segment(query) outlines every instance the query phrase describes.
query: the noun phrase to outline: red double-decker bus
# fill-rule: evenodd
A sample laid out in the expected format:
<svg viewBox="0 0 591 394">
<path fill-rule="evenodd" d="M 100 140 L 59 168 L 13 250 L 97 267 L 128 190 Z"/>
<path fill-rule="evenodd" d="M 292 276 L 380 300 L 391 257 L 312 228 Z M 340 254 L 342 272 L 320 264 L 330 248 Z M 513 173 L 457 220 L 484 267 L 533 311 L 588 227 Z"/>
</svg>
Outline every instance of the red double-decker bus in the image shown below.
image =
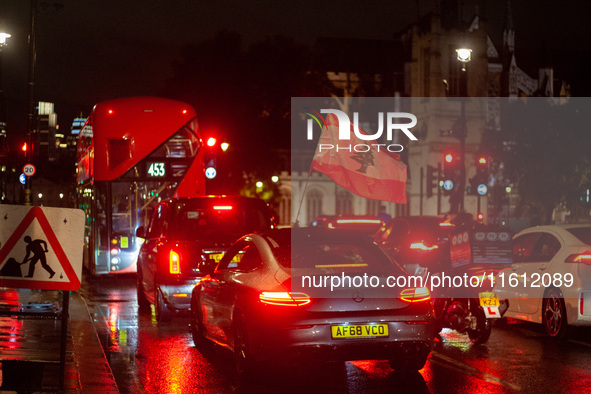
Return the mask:
<svg viewBox="0 0 591 394">
<path fill-rule="evenodd" d="M 195 110 L 188 104 L 174 100 L 151 97 L 131 97 L 112 100 L 96 104 L 79 135 L 77 150 L 77 184 L 78 206 L 86 212 L 84 264 L 92 275 L 116 273 L 135 272 L 137 256 L 142 240 L 134 236 L 138 226 L 147 226 L 154 206 L 159 201 L 166 198 L 205 195 L 204 161 L 201 138 L 198 133 Z"/>
</svg>

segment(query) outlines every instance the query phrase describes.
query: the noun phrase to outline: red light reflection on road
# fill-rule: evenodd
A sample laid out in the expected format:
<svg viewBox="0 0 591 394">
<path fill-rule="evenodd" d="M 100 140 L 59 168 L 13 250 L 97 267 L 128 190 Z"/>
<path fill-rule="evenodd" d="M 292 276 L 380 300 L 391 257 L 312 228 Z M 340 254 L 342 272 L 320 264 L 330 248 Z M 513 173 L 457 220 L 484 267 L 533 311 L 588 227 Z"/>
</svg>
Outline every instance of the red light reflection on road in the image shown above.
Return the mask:
<svg viewBox="0 0 591 394">
<path fill-rule="evenodd" d="M 19 337 L 23 337 L 23 320 L 10 318 L 9 316 L 4 318 L 0 318 L 0 349 L 17 349 L 23 345 L 19 341 Z M 11 310 L 17 310 L 19 305 L 19 294 L 17 290 L 13 289 L 4 289 L 1 293 L 0 303 L 6 307 L 11 307 Z"/>
<path fill-rule="evenodd" d="M 145 367 L 145 374 L 144 387 L 146 393 L 158 392 L 167 393 L 187 393 L 192 392 L 195 388 L 191 375 L 191 365 L 193 361 L 191 357 L 187 355 L 187 343 L 177 338 L 168 338 L 163 340 L 151 341 L 149 348 L 149 355 Z"/>
<path fill-rule="evenodd" d="M 24 321 L 19 319 L 7 318 L 0 318 L 0 349 L 17 349 L 22 347 L 23 327 Z M 18 340 L 20 336 L 21 340 Z"/>
<path fill-rule="evenodd" d="M 389 365 L 386 361 L 379 361 L 365 360 L 363 361 L 350 361 L 350 363 L 364 372 L 368 376 L 371 378 L 376 378 L 383 379 L 389 376 L 392 371 Z"/>
<path fill-rule="evenodd" d="M 120 333 L 118 328 L 118 324 L 120 312 L 120 308 L 119 304 L 114 303 L 109 306 L 109 315 L 107 321 L 107 325 L 109 329 L 110 344 L 109 349 L 110 352 L 121 352 L 119 341 Z"/>
</svg>

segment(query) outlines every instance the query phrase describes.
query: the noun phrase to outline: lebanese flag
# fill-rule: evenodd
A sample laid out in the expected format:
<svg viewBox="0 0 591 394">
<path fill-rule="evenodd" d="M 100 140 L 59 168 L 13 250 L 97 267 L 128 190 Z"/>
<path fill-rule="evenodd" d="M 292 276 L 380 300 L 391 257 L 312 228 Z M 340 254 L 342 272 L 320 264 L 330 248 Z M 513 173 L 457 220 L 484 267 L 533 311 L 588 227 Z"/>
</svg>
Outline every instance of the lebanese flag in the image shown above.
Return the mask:
<svg viewBox="0 0 591 394">
<path fill-rule="evenodd" d="M 353 131 L 353 127 L 351 123 L 351 139 L 346 141 L 338 139 L 338 118 L 333 114 L 329 114 L 326 119 L 326 126 L 323 130 L 319 140 L 310 170 L 315 170 L 328 176 L 337 184 L 362 197 L 377 200 L 395 202 L 401 204 L 407 204 L 406 188 L 407 174 L 407 167 L 400 159 L 398 154 L 388 152 L 386 146 L 373 146 L 378 143 L 372 140 L 364 141 L 358 138 Z M 355 151 L 356 144 L 358 149 L 360 153 Z M 328 149 L 329 145 L 334 148 Z M 340 147 L 337 152 L 336 146 Z M 360 127 L 360 132 L 364 132 Z"/>
</svg>

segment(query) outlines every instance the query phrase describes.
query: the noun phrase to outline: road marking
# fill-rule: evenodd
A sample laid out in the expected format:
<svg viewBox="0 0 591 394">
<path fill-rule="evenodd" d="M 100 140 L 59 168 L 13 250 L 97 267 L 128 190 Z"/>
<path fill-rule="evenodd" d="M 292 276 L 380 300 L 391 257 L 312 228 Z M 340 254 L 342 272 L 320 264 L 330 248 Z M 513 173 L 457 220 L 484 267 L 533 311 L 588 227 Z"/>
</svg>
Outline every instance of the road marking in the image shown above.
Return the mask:
<svg viewBox="0 0 591 394">
<path fill-rule="evenodd" d="M 589 347 L 591 348 L 591 344 L 576 340 L 571 340 L 573 339 L 567 341 L 569 342 L 580 345 L 584 346 Z"/>
<path fill-rule="evenodd" d="M 452 358 L 435 351 L 431 351 L 432 356 L 431 360 L 434 361 L 443 366 L 454 367 L 464 374 L 484 380 L 491 383 L 504 386 L 516 391 L 520 391 L 522 389 L 518 385 L 505 381 L 498 377 L 489 374 Z"/>
</svg>

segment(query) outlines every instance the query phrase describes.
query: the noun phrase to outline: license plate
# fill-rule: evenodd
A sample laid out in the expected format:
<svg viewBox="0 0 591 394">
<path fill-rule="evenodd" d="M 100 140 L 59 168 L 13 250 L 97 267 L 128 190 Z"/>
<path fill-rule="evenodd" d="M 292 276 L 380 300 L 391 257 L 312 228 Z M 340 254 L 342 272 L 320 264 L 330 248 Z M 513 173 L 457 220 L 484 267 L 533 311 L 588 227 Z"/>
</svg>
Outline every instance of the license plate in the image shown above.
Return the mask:
<svg viewBox="0 0 591 394">
<path fill-rule="evenodd" d="M 224 253 L 219 253 L 215 254 L 209 254 L 208 257 L 213 260 L 217 263 L 221 260 L 224 255 Z"/>
<path fill-rule="evenodd" d="M 337 325 L 331 326 L 332 339 L 351 338 L 364 338 L 389 337 L 388 324 L 363 324 L 361 325 Z"/>
<path fill-rule="evenodd" d="M 500 303 L 497 294 L 492 292 L 480 292 L 479 295 L 480 305 L 483 307 L 499 307 Z"/>
<path fill-rule="evenodd" d="M 208 257 L 213 260 L 217 263 L 223 258 L 224 254 L 225 253 L 211 253 L 213 254 L 208 254 Z M 232 262 L 239 262 L 242 256 L 242 254 L 238 254 L 233 257 Z"/>
</svg>

